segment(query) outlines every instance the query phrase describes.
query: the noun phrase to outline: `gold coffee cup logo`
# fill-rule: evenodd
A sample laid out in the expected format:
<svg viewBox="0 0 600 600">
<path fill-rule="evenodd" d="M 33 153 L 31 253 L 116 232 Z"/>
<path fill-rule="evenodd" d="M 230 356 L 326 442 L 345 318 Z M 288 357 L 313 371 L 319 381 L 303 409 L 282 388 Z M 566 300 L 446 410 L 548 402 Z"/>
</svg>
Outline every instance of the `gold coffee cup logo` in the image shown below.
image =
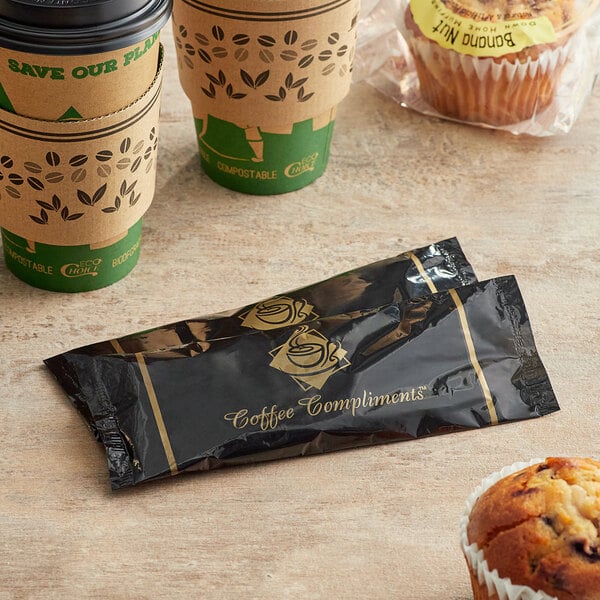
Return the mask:
<svg viewBox="0 0 600 600">
<path fill-rule="evenodd" d="M 287 342 L 270 352 L 273 359 L 270 366 L 287 374 L 305 391 L 312 388 L 321 389 L 332 375 L 348 367 L 351 363 L 346 357 L 347 353 L 341 346 L 340 342 L 332 342 L 316 330 L 311 330 L 307 324 L 295 330 Z"/>
<path fill-rule="evenodd" d="M 248 311 L 240 315 L 242 322 L 242 326 L 254 329 L 265 331 L 282 327 L 295 325 L 310 319 L 318 318 L 317 314 L 313 312 L 313 306 L 303 299 L 296 300 L 286 297 L 275 297 L 257 304 Z"/>
</svg>

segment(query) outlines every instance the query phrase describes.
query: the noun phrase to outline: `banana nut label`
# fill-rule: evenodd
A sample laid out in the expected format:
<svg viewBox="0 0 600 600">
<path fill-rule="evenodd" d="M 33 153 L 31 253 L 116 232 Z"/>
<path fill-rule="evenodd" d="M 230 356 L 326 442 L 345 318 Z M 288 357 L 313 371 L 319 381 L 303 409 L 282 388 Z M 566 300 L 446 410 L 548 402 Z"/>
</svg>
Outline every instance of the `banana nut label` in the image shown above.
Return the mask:
<svg viewBox="0 0 600 600">
<path fill-rule="evenodd" d="M 416 23 L 425 36 L 443 47 L 464 54 L 480 57 L 501 57 L 538 44 L 554 43 L 557 38 L 555 29 L 548 17 L 520 18 L 516 15 L 515 19 L 507 20 L 497 18 L 493 15 L 477 15 L 473 13 L 470 18 L 457 14 L 460 9 L 463 15 L 466 11 L 456 0 L 410 0 L 410 9 Z"/>
</svg>

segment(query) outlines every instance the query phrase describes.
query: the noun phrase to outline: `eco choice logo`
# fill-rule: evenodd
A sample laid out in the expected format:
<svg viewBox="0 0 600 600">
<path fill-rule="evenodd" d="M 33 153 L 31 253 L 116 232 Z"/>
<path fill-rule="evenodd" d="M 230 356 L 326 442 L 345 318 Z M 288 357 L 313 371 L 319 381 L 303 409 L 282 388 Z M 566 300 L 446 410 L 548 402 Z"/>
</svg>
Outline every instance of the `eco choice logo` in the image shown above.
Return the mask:
<svg viewBox="0 0 600 600">
<path fill-rule="evenodd" d="M 312 388 L 321 389 L 330 377 L 336 373 L 350 366 L 350 361 L 346 358 L 347 352 L 341 346 L 341 342 L 332 342 L 315 329 L 310 329 L 308 325 L 304 325 L 296 329 L 288 340 L 283 344 L 269 353 L 273 359 L 269 366 L 288 374 L 305 392 Z"/>
<path fill-rule="evenodd" d="M 285 168 L 284 172 L 287 178 L 294 178 L 299 176 L 307 172 L 311 172 L 315 170 L 319 154 L 320 153 L 316 152 L 299 161 L 292 163 Z"/>
<path fill-rule="evenodd" d="M 67 278 L 78 278 L 88 276 L 94 277 L 98 276 L 98 269 L 102 263 L 102 259 L 98 258 L 87 260 L 82 260 L 77 263 L 71 263 L 63 265 L 60 270 L 62 275 Z"/>
</svg>

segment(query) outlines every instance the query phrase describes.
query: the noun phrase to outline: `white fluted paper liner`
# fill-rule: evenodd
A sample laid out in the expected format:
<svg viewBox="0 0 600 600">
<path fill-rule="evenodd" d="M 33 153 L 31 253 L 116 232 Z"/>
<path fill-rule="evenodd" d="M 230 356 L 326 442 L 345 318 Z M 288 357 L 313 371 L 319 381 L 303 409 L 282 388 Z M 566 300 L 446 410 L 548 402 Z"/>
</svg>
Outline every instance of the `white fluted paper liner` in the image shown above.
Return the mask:
<svg viewBox="0 0 600 600">
<path fill-rule="evenodd" d="M 483 57 L 475 57 L 450 50 L 444 51 L 448 61 L 448 65 L 453 72 L 462 71 L 468 78 L 475 74 L 480 81 L 490 77 L 497 82 L 504 72 L 512 80 L 523 81 L 528 77 L 534 77 L 551 73 L 565 64 L 570 54 L 571 45 L 570 40 L 564 45 L 553 49 L 549 49 L 540 54 L 536 60 L 529 57 L 523 62 L 496 59 Z M 410 37 L 406 34 L 413 51 L 419 54 L 426 64 L 435 64 L 437 54 L 440 48 L 428 40 Z"/>
<path fill-rule="evenodd" d="M 490 570 L 486 561 L 483 556 L 483 551 L 478 548 L 477 544 L 470 544 L 467 535 L 467 529 L 469 522 L 469 515 L 478 498 L 488 489 L 497 482 L 505 477 L 532 465 L 544 462 L 544 459 L 537 458 L 526 462 L 517 462 L 487 476 L 467 499 L 465 509 L 460 521 L 460 541 L 462 550 L 472 571 L 481 586 L 485 583 L 489 595 L 496 594 L 500 600 L 557 600 L 554 596 L 550 596 L 542 591 L 537 591 L 528 586 L 514 585 L 510 579 L 500 577 L 496 569 Z"/>
</svg>

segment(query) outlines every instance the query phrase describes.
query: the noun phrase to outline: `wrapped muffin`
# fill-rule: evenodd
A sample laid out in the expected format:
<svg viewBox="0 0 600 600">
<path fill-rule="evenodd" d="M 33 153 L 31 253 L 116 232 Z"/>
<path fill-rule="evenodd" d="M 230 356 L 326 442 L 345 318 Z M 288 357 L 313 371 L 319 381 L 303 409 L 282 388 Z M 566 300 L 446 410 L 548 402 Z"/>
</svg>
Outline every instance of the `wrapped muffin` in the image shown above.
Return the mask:
<svg viewBox="0 0 600 600">
<path fill-rule="evenodd" d="M 411 0 L 402 15 L 400 27 L 414 60 L 423 100 L 441 115 L 457 120 L 500 127 L 535 118 L 553 103 L 563 70 L 577 48 L 572 35 L 596 3 L 591 0 Z"/>
<path fill-rule="evenodd" d="M 461 543 L 469 568 L 475 600 L 600 600 L 600 462 L 587 458 L 548 458 L 544 460 L 512 465 L 486 478 L 468 499 L 465 514 L 461 522 Z"/>
</svg>

